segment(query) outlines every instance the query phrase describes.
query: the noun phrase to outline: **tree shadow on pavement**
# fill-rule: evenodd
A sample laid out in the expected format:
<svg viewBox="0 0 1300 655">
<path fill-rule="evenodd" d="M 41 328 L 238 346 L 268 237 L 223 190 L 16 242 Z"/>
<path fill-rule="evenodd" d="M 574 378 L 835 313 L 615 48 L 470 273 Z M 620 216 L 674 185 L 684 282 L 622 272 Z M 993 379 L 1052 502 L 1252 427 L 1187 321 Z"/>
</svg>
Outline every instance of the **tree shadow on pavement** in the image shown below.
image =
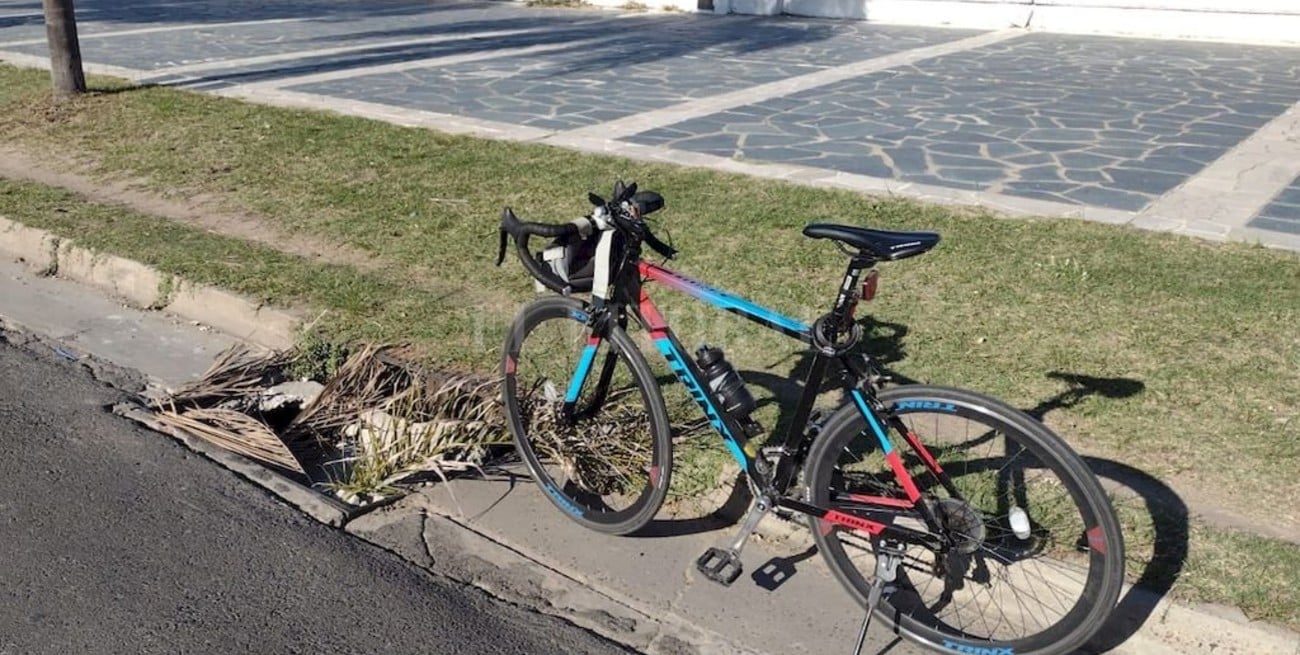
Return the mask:
<svg viewBox="0 0 1300 655">
<path fill-rule="evenodd" d="M 251 39 L 247 53 L 226 45 L 212 53 L 211 62 L 234 59 L 230 68 L 217 68 L 181 79 L 182 87 L 243 84 L 457 55 L 494 55 L 505 61 L 513 77 L 530 86 L 568 75 L 599 75 L 630 66 L 672 60 L 691 67 L 698 64 L 680 58 L 702 56 L 723 61 L 769 52 L 773 66 L 785 59 L 781 53 L 843 36 L 845 29 L 835 22 L 811 19 L 763 20 L 752 17 L 728 17 L 724 20 L 705 15 L 641 13 L 516 6 L 493 2 L 398 0 L 381 3 L 360 3 L 341 0 L 197 0 L 181 3 L 162 0 L 80 0 L 76 12 L 84 36 L 131 27 L 159 26 L 181 30 L 219 24 L 234 35 L 246 30 L 269 29 L 257 23 L 288 21 L 300 27 L 276 27 L 276 34 L 246 34 L 237 38 Z M 242 60 L 251 56 L 323 49 L 345 51 L 257 63 Z M 37 15 L 0 19 L 0 28 L 29 29 L 44 21 Z M 546 54 L 547 65 L 539 67 L 536 55 L 519 55 L 512 51 L 533 46 L 553 46 Z M 659 82 L 674 75 L 655 71 L 650 78 Z M 279 47 L 268 50 L 264 40 L 274 38 Z M 163 69 L 155 79 L 174 83 Z M 628 38 L 637 34 L 653 34 L 655 38 Z M 25 35 L 1 35 L 0 42 Z M 430 43 L 393 43 L 423 39 Z"/>
</svg>

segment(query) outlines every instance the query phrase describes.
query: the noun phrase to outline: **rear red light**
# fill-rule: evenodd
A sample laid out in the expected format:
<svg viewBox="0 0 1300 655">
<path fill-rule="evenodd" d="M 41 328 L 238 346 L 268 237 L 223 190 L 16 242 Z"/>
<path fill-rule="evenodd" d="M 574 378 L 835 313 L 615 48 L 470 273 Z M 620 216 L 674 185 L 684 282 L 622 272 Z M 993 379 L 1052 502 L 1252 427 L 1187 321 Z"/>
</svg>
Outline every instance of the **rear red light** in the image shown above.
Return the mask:
<svg viewBox="0 0 1300 655">
<path fill-rule="evenodd" d="M 871 301 L 877 293 L 878 287 L 879 272 L 875 270 L 871 270 L 867 275 L 863 281 L 861 299 L 864 301 Z"/>
</svg>

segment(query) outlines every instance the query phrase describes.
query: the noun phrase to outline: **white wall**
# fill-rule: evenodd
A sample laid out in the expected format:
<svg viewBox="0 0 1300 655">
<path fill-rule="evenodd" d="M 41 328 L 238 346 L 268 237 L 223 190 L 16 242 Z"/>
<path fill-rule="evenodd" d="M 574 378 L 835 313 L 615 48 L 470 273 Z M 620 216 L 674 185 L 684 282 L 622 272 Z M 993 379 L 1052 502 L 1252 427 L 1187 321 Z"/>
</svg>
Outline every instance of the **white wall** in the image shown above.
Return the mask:
<svg viewBox="0 0 1300 655">
<path fill-rule="evenodd" d="M 1203 39 L 1253 43 L 1300 45 L 1300 0 L 1036 0 L 1032 27 L 1046 31 Z"/>
<path fill-rule="evenodd" d="M 1166 38 L 1183 38 L 1280 45 L 1300 45 L 1300 0 L 714 0 L 714 12 L 765 15 L 784 14 L 855 19 L 890 24 L 943 26 L 991 29 L 1020 26 L 1048 32 L 1089 33 Z M 698 0 L 637 0 L 652 8 L 695 12 Z M 588 0 L 599 6 L 623 7 L 629 0 Z"/>
</svg>

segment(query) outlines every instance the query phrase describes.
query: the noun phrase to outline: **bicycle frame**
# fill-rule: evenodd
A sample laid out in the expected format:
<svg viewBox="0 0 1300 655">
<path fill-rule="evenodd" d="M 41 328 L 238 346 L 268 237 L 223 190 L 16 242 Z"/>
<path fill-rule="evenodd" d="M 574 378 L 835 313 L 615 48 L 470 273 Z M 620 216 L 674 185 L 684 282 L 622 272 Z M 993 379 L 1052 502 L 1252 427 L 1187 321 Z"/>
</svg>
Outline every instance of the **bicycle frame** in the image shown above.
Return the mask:
<svg viewBox="0 0 1300 655">
<path fill-rule="evenodd" d="M 860 652 L 874 615 L 890 620 L 896 633 L 911 642 L 955 652 L 1072 652 L 1103 628 L 1123 586 L 1123 535 L 1104 489 L 1059 436 L 997 399 L 964 390 L 927 385 L 883 389 L 877 363 L 859 348 L 865 328 L 853 318 L 860 300 L 874 297 L 875 265 L 920 255 L 939 243 L 937 233 L 880 230 L 819 222 L 803 228 L 805 237 L 832 241 L 849 260 L 832 308 L 808 324 L 642 259 L 642 245 L 671 260 L 675 250 L 657 239 L 641 216 L 663 205 L 657 193 L 639 198 L 620 182 L 610 203 L 592 195 L 593 215 L 562 225 L 521 222 L 507 209 L 501 217 L 498 263 L 511 236 L 524 266 L 539 284 L 563 296 L 591 292 L 589 303 L 573 297 L 539 299 L 521 310 L 511 327 L 502 356 L 504 410 L 522 460 L 552 503 L 584 527 L 610 534 L 629 535 L 654 522 L 671 484 L 673 422 L 654 371 L 626 331 L 640 325 L 744 471 L 754 500 L 726 546 L 710 546 L 694 563 L 702 577 L 727 587 L 744 572 L 741 553 L 764 517 L 776 508 L 808 516 L 810 532 L 833 574 L 866 610 L 854 652 Z M 716 351 L 688 352 L 650 296 L 653 282 L 797 340 L 809 348 L 794 381 L 804 383 L 796 403 L 782 403 L 791 420 L 768 434 L 749 416 L 756 406 Z M 830 413 L 815 412 L 829 367 L 839 364 L 844 401 Z M 605 441 L 625 436 L 624 425 L 639 432 L 631 463 L 606 451 L 627 445 Z M 1061 563 L 1007 574 L 1013 564 L 1060 555 Z M 543 324 L 561 343 L 540 337 L 525 350 L 525 339 Z M 555 239 L 540 256 L 528 248 L 529 236 Z M 559 247 L 582 246 L 576 261 L 553 258 Z M 874 553 L 874 575 L 863 567 L 856 553 Z M 954 419 L 977 427 L 973 432 L 948 429 Z M 955 481 L 989 505 L 969 503 Z M 582 470 L 584 450 L 593 456 L 592 477 Z M 934 433 L 933 456 L 917 435 Z M 1007 445 L 990 444 L 977 453 L 974 446 L 1002 437 Z M 918 587 L 912 573 L 934 578 Z M 1029 611 L 1025 601 L 1043 606 L 1042 614 Z M 1076 600 L 1058 578 L 1079 589 Z M 595 254 L 585 259 L 596 236 Z M 1039 599 L 1038 586 L 1051 590 Z"/>
<path fill-rule="evenodd" d="M 885 430 L 868 377 L 855 366 L 851 358 L 864 356 L 821 352 L 814 344 L 812 327 L 740 297 L 643 260 L 636 260 L 639 282 L 632 291 L 635 298 L 615 298 L 614 303 L 626 305 L 715 429 L 723 438 L 728 450 L 772 504 L 821 519 L 825 530 L 837 525 L 878 537 L 889 538 L 941 548 L 938 524 Z M 644 282 L 655 282 L 808 344 L 814 354 L 800 399 L 771 469 L 753 441 L 745 440 L 743 427 L 717 405 L 705 382 L 704 377 L 646 291 Z M 811 505 L 788 493 L 797 471 L 815 436 L 805 431 L 819 391 L 832 358 L 856 380 L 847 390 L 870 428 L 907 498 L 855 495 L 847 499 L 865 510 L 913 516 L 923 520 L 930 532 L 875 520 L 859 514 Z M 589 376 L 602 337 L 593 330 L 566 393 L 566 408 L 571 410 Z M 907 443 L 925 465 L 948 486 L 942 469 L 913 433 L 903 428 Z M 861 270 L 851 265 L 843 289 L 848 290 L 855 286 Z M 842 291 L 836 307 L 846 302 L 846 294 Z M 604 387 L 607 370 L 599 387 Z"/>
</svg>

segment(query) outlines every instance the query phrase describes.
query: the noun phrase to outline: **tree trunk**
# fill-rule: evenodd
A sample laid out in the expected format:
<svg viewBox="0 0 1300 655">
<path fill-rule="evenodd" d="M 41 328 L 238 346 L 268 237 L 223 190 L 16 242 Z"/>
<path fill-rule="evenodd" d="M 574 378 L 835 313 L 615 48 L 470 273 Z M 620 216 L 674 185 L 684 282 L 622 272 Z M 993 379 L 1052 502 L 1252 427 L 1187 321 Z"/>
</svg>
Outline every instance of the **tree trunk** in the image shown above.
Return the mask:
<svg viewBox="0 0 1300 655">
<path fill-rule="evenodd" d="M 51 66 L 53 88 L 56 95 L 70 95 L 85 92 L 86 86 L 76 28 L 73 0 L 43 0 L 43 4 Z"/>
</svg>

